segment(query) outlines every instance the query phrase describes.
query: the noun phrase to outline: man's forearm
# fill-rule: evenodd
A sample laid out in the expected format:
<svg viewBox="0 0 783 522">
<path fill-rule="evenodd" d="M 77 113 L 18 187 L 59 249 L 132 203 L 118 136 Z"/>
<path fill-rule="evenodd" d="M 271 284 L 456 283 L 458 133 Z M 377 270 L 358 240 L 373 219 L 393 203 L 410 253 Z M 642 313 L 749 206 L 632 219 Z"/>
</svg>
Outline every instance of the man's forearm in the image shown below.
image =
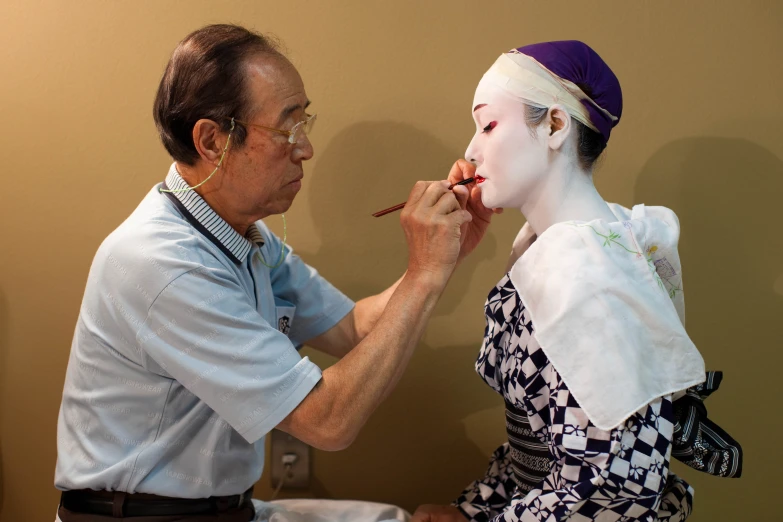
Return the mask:
<svg viewBox="0 0 783 522">
<path fill-rule="evenodd" d="M 363 299 L 357 302 L 354 311 L 355 345 L 358 345 L 369 333 L 373 329 L 383 313 L 389 301 L 399 285 L 406 275 L 404 273 L 403 276 L 387 289 L 380 293 Z"/>
<path fill-rule="evenodd" d="M 427 275 L 405 275 L 394 287 L 372 329 L 366 334 L 361 342 L 338 362 L 324 371 L 321 382 L 280 426 L 284 431 L 306 433 L 305 426 L 309 427 L 312 438 L 299 436 L 303 441 L 323 449 L 341 449 L 351 443 L 369 417 L 399 380 L 423 332 L 443 289 L 441 283 L 433 284 Z"/>
<path fill-rule="evenodd" d="M 400 378 L 454 269 L 460 250 L 461 227 L 472 219 L 465 209 L 464 194 L 450 191 L 447 181 L 417 182 L 400 217 L 409 250 L 408 271 L 398 284 L 379 297 L 361 305 L 358 316 L 364 316 L 355 321 L 355 313 L 340 323 L 353 323 L 349 329 L 354 335 L 340 335 L 343 339 L 364 338 L 338 362 L 324 371 L 320 382 L 277 427 L 320 449 L 338 450 L 350 445 L 371 414 Z"/>
<path fill-rule="evenodd" d="M 333 380 L 340 384 L 337 407 L 333 413 L 351 435 L 347 439 L 352 440 L 372 413 L 394 387 L 402 375 L 423 332 L 441 293 L 442 288 L 428 289 L 429 282 L 419 277 L 410 277 L 406 275 L 399 281 L 372 329 L 356 347 L 338 363 L 325 371 L 324 381 Z"/>
<path fill-rule="evenodd" d="M 307 341 L 308 345 L 322 352 L 338 358 L 342 358 L 361 342 L 374 327 L 383 313 L 392 295 L 402 280 L 402 278 L 393 285 L 381 293 L 358 301 L 353 310 L 336 325 L 322 334 Z"/>
</svg>

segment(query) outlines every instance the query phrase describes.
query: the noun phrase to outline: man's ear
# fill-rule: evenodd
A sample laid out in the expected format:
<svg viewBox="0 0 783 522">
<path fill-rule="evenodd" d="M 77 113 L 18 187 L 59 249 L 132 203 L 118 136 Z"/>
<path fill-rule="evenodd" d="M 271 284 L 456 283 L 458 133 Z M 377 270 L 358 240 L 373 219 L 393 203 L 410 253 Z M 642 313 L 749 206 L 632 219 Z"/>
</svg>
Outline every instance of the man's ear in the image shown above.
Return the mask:
<svg viewBox="0 0 783 522">
<path fill-rule="evenodd" d="M 548 137 L 548 145 L 553 150 L 560 150 L 563 146 L 574 127 L 571 117 L 562 105 L 556 104 L 550 107 L 548 111 L 546 125 L 549 130 Z"/>
<path fill-rule="evenodd" d="M 215 165 L 219 162 L 227 137 L 220 132 L 220 127 L 215 121 L 207 119 L 199 119 L 193 127 L 192 136 L 194 145 L 199 155 L 205 162 Z"/>
</svg>

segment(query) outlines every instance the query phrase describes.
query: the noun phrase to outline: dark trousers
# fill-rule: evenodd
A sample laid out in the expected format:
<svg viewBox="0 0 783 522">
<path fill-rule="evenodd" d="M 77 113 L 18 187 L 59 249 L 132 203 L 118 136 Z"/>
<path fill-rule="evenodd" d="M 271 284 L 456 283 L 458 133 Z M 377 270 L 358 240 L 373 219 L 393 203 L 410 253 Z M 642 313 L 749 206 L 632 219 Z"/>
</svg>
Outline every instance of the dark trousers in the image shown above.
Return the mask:
<svg viewBox="0 0 783 522">
<path fill-rule="evenodd" d="M 252 507 L 242 509 L 242 508 L 222 513 L 203 515 L 189 515 L 126 517 L 118 517 L 71 512 L 61 506 L 58 510 L 58 515 L 62 522 L 116 522 L 120 521 L 129 522 L 249 522 L 254 518 L 255 513 Z"/>
<path fill-rule="evenodd" d="M 247 495 L 247 500 L 239 506 L 222 508 L 221 502 L 216 498 L 216 508 L 203 513 L 193 514 L 180 514 L 127 516 L 124 512 L 124 507 L 128 501 L 143 502 L 151 498 L 157 500 L 166 498 L 153 495 L 135 494 L 129 495 L 122 492 L 94 492 L 95 495 L 111 501 L 113 514 L 97 514 L 84 511 L 70 510 L 64 506 L 62 502 L 58 509 L 58 516 L 62 522 L 116 522 L 120 521 L 131 522 L 251 522 L 255 516 L 255 511 L 250 500 L 251 491 Z M 170 499 L 175 502 L 182 499 Z"/>
</svg>

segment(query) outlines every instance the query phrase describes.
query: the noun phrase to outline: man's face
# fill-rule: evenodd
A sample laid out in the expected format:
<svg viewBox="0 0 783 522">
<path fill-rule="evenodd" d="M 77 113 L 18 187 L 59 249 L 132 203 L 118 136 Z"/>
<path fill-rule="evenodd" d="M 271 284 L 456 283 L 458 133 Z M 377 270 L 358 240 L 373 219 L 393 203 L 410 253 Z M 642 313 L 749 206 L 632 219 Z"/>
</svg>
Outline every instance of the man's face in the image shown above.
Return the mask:
<svg viewBox="0 0 783 522">
<path fill-rule="evenodd" d="M 308 137 L 302 136 L 297 144 L 290 144 L 286 136 L 256 127 L 247 126 L 247 137 L 242 147 L 229 149 L 225 164 L 226 184 L 220 189 L 229 191 L 232 202 L 240 212 L 255 220 L 260 216 L 282 213 L 288 209 L 302 186 L 303 169 L 302 162 L 313 157 L 313 149 Z M 248 123 L 283 130 L 291 130 L 294 125 L 306 118 L 305 109 L 309 103 L 302 80 L 295 68 L 284 59 L 266 56 L 248 59 L 247 70 L 248 106 L 251 112 L 245 117 Z"/>
</svg>

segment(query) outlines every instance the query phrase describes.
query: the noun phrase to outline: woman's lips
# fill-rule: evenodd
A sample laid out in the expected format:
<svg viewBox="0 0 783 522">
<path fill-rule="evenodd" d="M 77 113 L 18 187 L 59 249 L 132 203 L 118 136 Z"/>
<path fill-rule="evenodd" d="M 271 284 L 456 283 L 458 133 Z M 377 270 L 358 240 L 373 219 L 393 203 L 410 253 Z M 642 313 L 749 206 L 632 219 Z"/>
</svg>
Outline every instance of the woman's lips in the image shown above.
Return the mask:
<svg viewBox="0 0 783 522">
<path fill-rule="evenodd" d="M 484 182 L 485 180 L 485 178 L 479 175 L 475 175 L 474 177 L 477 184 L 480 184 Z"/>
</svg>

